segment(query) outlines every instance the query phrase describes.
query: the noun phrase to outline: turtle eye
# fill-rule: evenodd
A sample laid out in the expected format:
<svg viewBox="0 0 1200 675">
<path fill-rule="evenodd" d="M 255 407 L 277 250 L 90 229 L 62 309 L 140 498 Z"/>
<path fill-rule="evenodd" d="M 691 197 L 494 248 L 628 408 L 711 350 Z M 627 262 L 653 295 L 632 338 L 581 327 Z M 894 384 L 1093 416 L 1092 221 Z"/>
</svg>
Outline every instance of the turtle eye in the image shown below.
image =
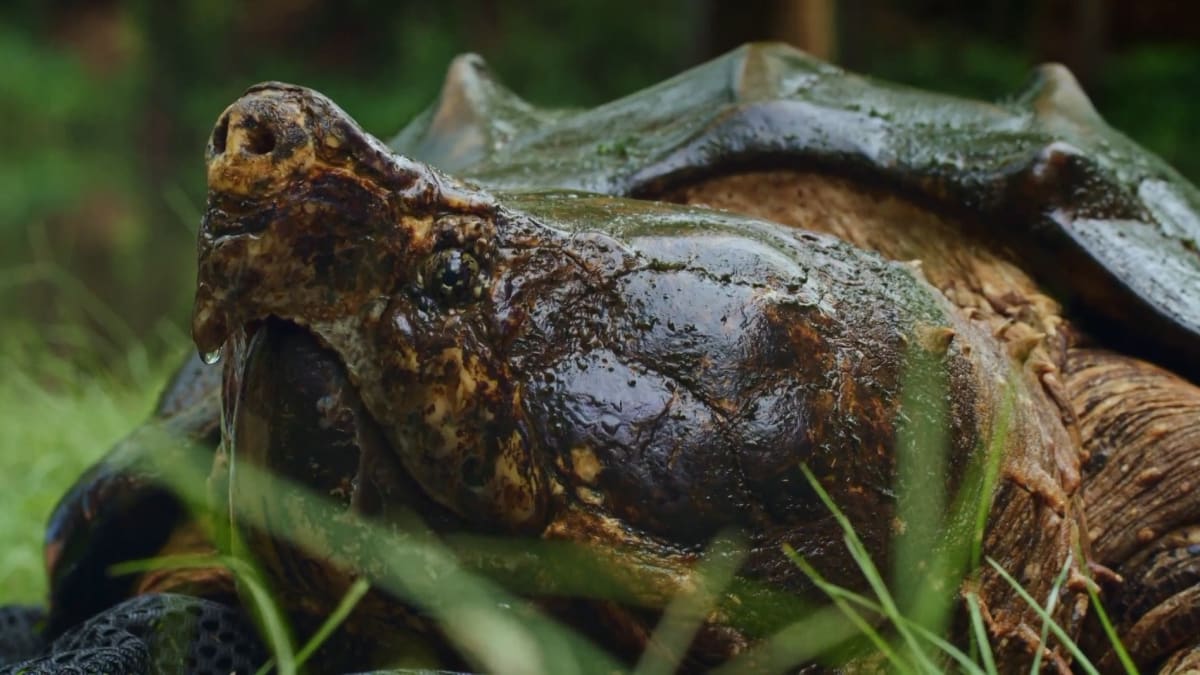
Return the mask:
<svg viewBox="0 0 1200 675">
<path fill-rule="evenodd" d="M 478 262 L 471 254 L 455 249 L 439 251 L 428 260 L 424 276 L 425 283 L 429 291 L 441 300 L 454 303 L 467 301 L 480 296 L 482 289 Z"/>
</svg>

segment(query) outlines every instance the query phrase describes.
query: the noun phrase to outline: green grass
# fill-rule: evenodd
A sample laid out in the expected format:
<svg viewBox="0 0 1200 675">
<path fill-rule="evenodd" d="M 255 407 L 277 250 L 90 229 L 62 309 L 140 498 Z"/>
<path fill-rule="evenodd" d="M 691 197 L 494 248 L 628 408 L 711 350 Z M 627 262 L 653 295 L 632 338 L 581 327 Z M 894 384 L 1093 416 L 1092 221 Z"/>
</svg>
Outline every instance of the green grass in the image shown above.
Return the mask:
<svg viewBox="0 0 1200 675">
<path fill-rule="evenodd" d="M 785 544 L 780 552 L 798 566 L 833 603 L 831 608 L 819 608 L 722 668 L 722 672 L 739 672 L 740 665 L 753 662 L 756 670 L 785 671 L 823 656 L 852 638 L 864 637 L 893 672 L 930 675 L 951 670 L 978 675 L 997 673 L 976 596 L 965 593 L 970 630 L 977 643 L 969 651 L 948 641 L 946 618 L 967 575 L 977 571 L 960 566 L 982 532 L 934 531 L 930 536 L 957 540 L 934 548 L 950 551 L 951 562 L 931 561 L 929 568 L 947 576 L 940 584 L 956 592 L 942 594 L 946 608 L 900 603 L 850 522 L 811 472 L 803 466 L 808 481 L 844 531 L 844 542 L 868 583 L 868 595 L 830 584 L 814 566 Z M 447 638 L 475 669 L 498 673 L 555 672 L 609 672 L 619 665 L 583 638 L 558 625 L 507 587 L 480 574 L 447 543 L 423 533 L 423 527 L 399 533 L 377 525 L 347 518 L 345 528 L 365 528 L 359 559 L 389 561 L 372 582 L 419 608 L 442 626 Z M 672 673 L 704 616 L 727 605 L 734 576 L 744 554 L 744 541 L 733 535 L 716 540 L 695 572 L 695 591 L 676 597 L 665 609 L 655 633 L 659 649 L 646 652 L 635 668 L 635 673 Z M 298 673 L 300 664 L 277 606 L 249 562 L 235 560 L 225 563 L 251 588 L 246 600 L 257 608 L 281 673 Z M 1042 620 L 1041 635 L 1044 644 L 1051 632 L 1074 658 L 1075 668 L 1095 673 L 1095 667 L 1051 616 L 1071 563 L 1068 559 L 1046 600 L 1038 601 L 1017 585 L 1016 590 Z M 968 479 L 993 487 L 995 470 L 1010 414 L 1007 395 L 995 425 L 998 435 L 980 451 L 980 465 L 968 471 Z M 241 467 L 243 487 L 256 494 L 303 494 L 307 504 L 326 499 L 274 476 L 260 475 L 254 467 Z M 349 593 L 299 652 L 310 655 L 366 589 L 360 585 Z M 353 559 L 321 547 L 331 540 L 303 531 L 288 534 L 293 544 L 350 567 Z M 512 552 L 503 540 L 476 537 L 470 543 L 500 557 Z M 179 474 L 178 491 L 193 504 L 203 500 L 203 490 Z M 962 516 L 948 519 L 970 522 L 977 505 L 971 500 L 955 499 L 951 509 Z M 899 588 L 913 584 L 912 571 L 897 570 Z M 966 494 L 990 503 L 991 489 L 965 490 Z M 986 562 L 1011 583 L 1017 583 L 990 558 Z M 245 513 L 253 527 L 260 515 Z M 1038 672 L 1040 655 L 1034 661 L 1032 672 Z"/>
<path fill-rule="evenodd" d="M 951 667 L 973 674 L 996 673 L 976 597 L 964 595 L 973 642 L 969 650 L 949 643 L 945 636 L 963 579 L 981 564 L 980 541 L 1013 406 L 1010 394 L 1001 403 L 993 437 L 965 478 L 966 487 L 953 496 L 927 490 L 913 498 L 903 486 L 920 482 L 913 477 L 944 472 L 945 454 L 929 450 L 945 444 L 945 410 L 927 404 L 946 382 L 916 355 L 906 383 L 898 460 L 898 514 L 904 521 L 928 525 L 908 527 L 908 539 L 894 542 L 901 564 L 891 572 L 895 584 L 890 587 L 849 522 L 807 468 L 809 481 L 843 528 L 844 542 L 869 584 L 865 594 L 828 583 L 816 568 L 785 545 L 779 555 L 789 557 L 832 602 L 778 632 L 720 670 L 733 673 L 746 663 L 777 672 L 826 656 L 855 640 L 867 641 L 895 672 L 938 673 Z M 176 358 L 153 359 L 138 345 L 119 358 L 83 367 L 62 355 L 90 338 L 86 330 L 68 327 L 42 335 L 18 328 L 9 332 L 0 367 L 0 426 L 7 449 L 0 454 L 6 508 L 0 511 L 0 535 L 7 544 L 0 558 L 0 602 L 39 602 L 46 592 L 41 553 L 44 523 L 55 503 L 80 472 L 146 417 Z M 414 532 L 398 533 L 360 522 L 370 533 L 370 559 L 390 561 L 384 574 L 371 582 L 422 609 L 444 626 L 447 639 L 478 669 L 494 672 L 588 672 L 619 667 L 612 657 L 553 621 L 520 598 L 517 586 L 503 585 L 472 568 L 471 557 L 505 559 L 540 550 L 531 544 L 514 553 L 511 542 L 477 537 L 457 546 Z M 738 534 L 731 533 L 714 544 L 696 572 L 695 591 L 677 597 L 667 605 L 654 635 L 661 648 L 647 652 L 636 666 L 636 673 L 670 673 L 706 615 L 727 605 L 741 558 Z M 314 634 L 295 637 L 269 587 L 248 560 L 225 557 L 166 559 L 130 565 L 179 566 L 220 563 L 234 571 L 271 647 L 273 671 L 288 675 L 304 671 L 302 666 L 366 592 L 366 582 L 355 584 Z M 1048 618 L 1054 611 L 1052 599 L 1025 598 L 1042 618 L 1042 641 L 1052 632 L 1086 673 L 1095 670 L 1065 633 Z M 206 496 L 193 474 L 172 476 L 180 495 L 199 509 Z M 620 599 L 629 589 L 607 588 L 590 576 L 589 587 L 571 591 Z M 282 489 L 280 480 L 250 472 L 255 491 Z M 556 551 L 546 547 L 539 560 L 553 570 Z M 924 560 L 922 550 L 950 551 L 946 559 Z M 293 541 L 302 548 L 321 548 L 321 539 Z M 951 522 L 970 522 L 970 532 L 951 532 Z M 163 341 L 185 343 L 183 338 L 167 329 Z M 1135 672 L 1117 642 L 1127 672 Z M 933 591 L 921 581 L 936 577 Z M 284 486 L 290 494 L 303 488 Z M 473 554 L 462 557 L 464 544 Z M 297 650 L 294 637 L 305 640 Z"/>
<path fill-rule="evenodd" d="M 385 565 L 371 565 L 377 572 L 371 583 L 402 599 L 438 624 L 446 639 L 477 671 L 492 673 L 580 673 L 619 671 L 618 661 L 583 637 L 554 621 L 532 603 L 521 598 L 491 579 L 467 569 L 448 545 L 416 526 L 401 532 L 347 515 L 339 524 L 330 524 L 330 532 L 341 530 L 356 538 L 353 555 L 343 546 L 326 547 L 331 541 L 312 529 L 288 532 L 290 542 L 304 550 L 308 550 L 345 569 L 353 569 L 358 561 L 386 561 Z M 310 655 L 363 592 L 361 585 L 354 585 L 325 622 L 297 653 L 279 607 L 281 598 L 272 596 L 252 560 L 225 557 L 215 558 L 167 558 L 120 566 L 124 570 L 158 566 L 196 566 L 217 562 L 230 568 L 243 586 L 243 598 L 257 616 L 280 673 L 298 673 L 300 655 Z M 255 494 L 300 495 L 306 504 L 326 503 L 328 499 L 274 475 L 265 475 L 252 466 L 239 466 L 239 489 Z M 182 464 L 157 466 L 185 503 L 203 505 L 207 491 Z M 659 633 L 676 636 L 688 631 L 693 614 L 683 610 L 667 617 Z M 716 558 L 704 568 L 728 578 L 731 560 L 726 556 Z M 260 528 L 268 525 L 259 514 L 240 511 L 241 525 Z M 714 591 L 702 591 L 699 598 L 681 603 L 705 612 Z M 473 547 L 489 546 L 486 540 L 476 539 Z M 177 439 L 163 437 L 161 442 L 175 444 Z M 504 550 L 503 541 L 497 541 L 496 551 Z M 150 433 L 144 441 L 155 443 Z M 712 588 L 699 582 L 700 589 Z M 438 666 L 421 662 L 422 667 Z"/>
<path fill-rule="evenodd" d="M 0 406 L 8 451 L 0 453 L 7 508 L 0 512 L 0 534 L 8 544 L 0 563 L 1 601 L 39 602 L 46 591 L 41 559 L 43 526 L 52 506 L 85 467 L 147 416 L 172 360 L 153 367 L 143 352 L 103 372 L 81 372 L 62 358 L 51 356 L 46 345 L 13 344 L 0 368 Z M 385 576 L 373 582 L 421 607 L 449 627 L 448 636 L 475 666 L 494 672 L 524 672 L 535 663 L 542 672 L 592 671 L 584 662 L 616 664 L 594 646 L 537 613 L 497 611 L 496 607 L 516 607 L 525 604 L 501 587 L 454 562 L 454 552 L 431 538 L 406 536 L 403 540 L 380 528 L 372 537 L 376 558 L 395 561 Z M 844 528 L 845 543 L 869 582 L 869 595 L 860 594 L 828 583 L 813 566 L 786 547 L 780 554 L 789 556 L 833 602 L 764 641 L 747 655 L 759 666 L 781 670 L 818 658 L 850 640 L 866 638 L 896 672 L 935 673 L 951 668 L 975 674 L 996 672 L 974 596 L 965 598 L 976 647 L 970 654 L 944 640 L 947 607 L 931 608 L 896 597 L 845 517 L 810 473 L 810 481 Z M 646 654 L 636 668 L 643 673 L 672 672 L 675 659 L 697 630 L 700 618 L 720 604 L 740 557 L 729 552 L 738 548 L 727 541 L 715 543 L 709 561 L 699 565 L 697 591 L 669 604 L 655 633 L 668 648 Z M 355 586 L 325 624 L 298 649 L 274 599 L 249 562 L 226 558 L 219 559 L 237 574 L 271 644 L 278 673 L 300 673 L 304 662 L 365 592 L 365 583 Z M 1048 621 L 1041 627 L 1044 635 L 1052 633 L 1075 655 L 1077 666 L 1088 673 L 1095 671 L 1061 629 Z M 914 445 L 942 441 L 938 431 L 912 424 L 906 433 Z M 944 587 L 958 589 L 964 571 L 959 565 L 925 561 L 933 568 L 956 577 L 943 580 Z M 203 487 L 185 482 L 193 476 L 179 476 L 178 491 L 194 504 L 204 500 Z M 968 473 L 993 486 L 996 453 L 987 450 L 983 455 L 993 461 Z M 909 505 L 917 512 L 956 501 L 950 508 L 971 512 L 980 507 L 938 496 L 938 505 Z M 211 564 L 211 558 L 202 561 L 166 559 L 153 564 L 180 565 Z M 1027 598 L 1040 616 L 1048 617 L 1052 607 Z M 928 538 L 946 536 L 940 527 L 919 536 L 928 545 Z M 263 476 L 263 490 L 278 489 L 278 480 Z M 976 531 L 958 547 L 973 548 L 980 536 Z M 1006 404 L 997 428 L 1006 432 L 1008 409 Z M 495 542 L 498 556 L 509 550 L 503 542 Z M 934 413 L 923 424 L 937 423 L 943 413 Z M 937 386 L 914 378 L 912 387 Z M 739 660 L 722 670 L 737 673 Z M 471 546 L 488 546 L 486 539 L 477 539 Z M 436 579 L 427 578 L 431 569 L 439 570 Z M 949 603 L 955 602 L 953 593 L 942 596 Z M 301 547 L 320 543 L 296 541 Z"/>
<path fill-rule="evenodd" d="M 962 672 L 978 675 L 992 675 L 998 673 L 980 611 L 979 598 L 972 593 L 965 594 L 972 634 L 978 648 L 977 656 L 969 656 L 942 636 L 923 625 L 924 613 L 909 614 L 901 611 L 850 522 L 833 501 L 806 466 L 805 475 L 823 502 L 842 526 L 845 541 L 862 573 L 868 581 L 875 600 L 830 583 L 809 563 L 786 544 L 783 551 L 814 583 L 874 646 L 894 672 L 933 675 L 947 671 L 946 659 L 951 659 Z M 1048 637 L 1051 632 L 1073 658 L 1074 668 L 1085 673 L 1099 675 L 1096 667 L 1074 640 L 1052 617 L 1062 588 L 1071 568 L 1073 558 L 1069 555 L 1058 575 L 1044 605 L 1028 593 L 999 563 L 988 556 L 987 562 L 1042 620 L 1040 639 L 1042 644 L 1049 644 Z M 1122 664 L 1131 675 L 1137 672 L 1116 635 L 1110 629 L 1107 634 L 1121 657 Z M 1040 673 L 1044 653 L 1038 650 L 1029 669 L 1031 673 Z M 1098 598 L 1091 594 L 1094 610 L 1106 616 Z M 896 637 L 889 639 L 885 627 L 889 626 Z M 865 617 L 860 609 L 869 612 Z"/>
<path fill-rule="evenodd" d="M 318 628 L 298 650 L 294 648 L 290 629 L 282 612 L 258 570 L 246 561 L 235 557 L 218 555 L 178 555 L 123 563 L 114 566 L 111 572 L 115 574 L 125 574 L 164 569 L 183 569 L 222 566 L 234 573 L 245 592 L 248 604 L 253 607 L 273 657 L 259 669 L 256 675 L 267 675 L 273 671 L 282 675 L 295 675 L 352 612 L 354 608 L 370 589 L 370 583 L 361 578 L 352 583 L 346 594 Z"/>
<path fill-rule="evenodd" d="M 167 370 L 165 365 L 143 371 L 142 376 L 84 373 L 65 359 L 52 356 L 48 345 L 36 343 L 36 338 L 21 341 L 10 335 L 0 355 L 0 489 L 4 502 L 0 514 L 0 541 L 5 542 L 0 552 L 0 602 L 38 602 L 44 599 L 46 588 L 42 551 L 45 521 L 58 500 L 81 472 L 148 415 Z"/>
</svg>

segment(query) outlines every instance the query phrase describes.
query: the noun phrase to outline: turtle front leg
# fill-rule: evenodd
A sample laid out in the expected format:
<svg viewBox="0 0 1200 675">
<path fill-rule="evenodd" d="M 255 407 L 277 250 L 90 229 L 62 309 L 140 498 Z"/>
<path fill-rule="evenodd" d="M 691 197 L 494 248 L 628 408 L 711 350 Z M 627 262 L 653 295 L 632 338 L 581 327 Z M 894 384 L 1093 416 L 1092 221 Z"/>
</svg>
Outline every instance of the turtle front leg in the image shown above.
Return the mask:
<svg viewBox="0 0 1200 675">
<path fill-rule="evenodd" d="M 1160 667 L 1162 672 L 1182 672 L 1200 662 L 1200 491 L 1200 387 L 1146 362 L 1096 349 L 1074 349 L 1069 352 L 1065 382 L 1078 416 L 1085 452 L 1083 497 L 1089 538 L 1095 561 L 1119 573 L 1123 580 L 1107 597 L 1122 640 L 1141 669 Z M 1119 667 L 1111 648 L 1099 664 L 1112 671 Z"/>
</svg>

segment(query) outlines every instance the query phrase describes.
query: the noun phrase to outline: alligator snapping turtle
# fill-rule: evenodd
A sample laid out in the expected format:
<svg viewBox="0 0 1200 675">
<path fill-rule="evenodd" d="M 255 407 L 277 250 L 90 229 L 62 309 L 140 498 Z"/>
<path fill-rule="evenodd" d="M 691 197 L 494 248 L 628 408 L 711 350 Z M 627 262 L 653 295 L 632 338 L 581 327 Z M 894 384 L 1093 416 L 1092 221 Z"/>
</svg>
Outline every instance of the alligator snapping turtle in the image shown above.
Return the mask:
<svg viewBox="0 0 1200 675">
<path fill-rule="evenodd" d="M 220 116 L 208 149 L 209 204 L 201 232 L 194 337 L 203 354 L 224 353 L 222 446 L 213 476 L 242 536 L 298 622 L 329 611 L 355 573 L 385 568 L 347 513 L 400 529 L 415 510 L 433 533 L 480 533 L 577 543 L 629 584 L 621 601 L 564 595 L 550 578 L 521 591 L 622 655 L 641 653 L 666 599 L 687 588 L 706 543 L 731 529 L 744 536 L 740 580 L 705 622 L 682 666 L 699 669 L 732 658 L 751 669 L 756 641 L 795 617 L 791 604 L 740 612 L 761 597 L 815 596 L 808 578 L 779 551 L 789 543 L 828 578 L 853 588 L 864 584 L 836 523 L 802 473 L 809 466 L 885 570 L 906 529 L 896 502 L 933 485 L 988 507 L 981 547 L 1043 602 L 1067 570 L 1053 616 L 1103 668 L 1117 665 L 1087 599 L 1087 585 L 1097 583 L 1137 664 L 1171 673 L 1200 664 L 1193 628 L 1200 613 L 1200 498 L 1190 484 L 1200 464 L 1200 361 L 1193 350 L 1200 327 L 1200 195 L 1168 167 L 1104 125 L 1066 70 L 1043 66 L 1030 89 L 1007 105 L 988 105 L 874 83 L 779 46 L 750 46 L 626 99 L 586 112 L 538 109 L 498 85 L 475 56 L 455 61 L 438 103 L 385 146 L 315 91 L 274 82 L 253 87 Z M 154 468 L 130 441 L 68 494 L 52 519 L 47 555 L 52 582 L 52 633 L 131 594 L 174 589 L 219 599 L 230 592 L 223 575 L 209 571 L 109 580 L 97 573 L 115 559 L 206 547 L 190 520 L 171 510 Z M 1025 667 L 1037 651 L 1064 672 L 1071 658 L 1014 590 L 986 566 L 972 577 L 1002 671 Z M 193 364 L 164 397 L 157 425 L 212 443 L 216 412 L 216 372 Z M 441 644 L 424 613 L 383 593 L 373 593 L 348 621 L 346 636 L 386 644 L 402 632 Z M 924 425 L 944 436 L 915 454 L 945 453 L 945 469 L 931 475 L 901 467 L 905 434 Z M 258 491 L 249 466 L 285 477 L 326 497 Z M 150 512 L 157 518 L 134 542 L 113 537 Z M 971 519 L 951 519 L 935 528 L 969 541 Z M 999 463 L 994 485 L 973 476 L 990 457 Z M 937 387 L 906 386 L 923 376 Z"/>
</svg>

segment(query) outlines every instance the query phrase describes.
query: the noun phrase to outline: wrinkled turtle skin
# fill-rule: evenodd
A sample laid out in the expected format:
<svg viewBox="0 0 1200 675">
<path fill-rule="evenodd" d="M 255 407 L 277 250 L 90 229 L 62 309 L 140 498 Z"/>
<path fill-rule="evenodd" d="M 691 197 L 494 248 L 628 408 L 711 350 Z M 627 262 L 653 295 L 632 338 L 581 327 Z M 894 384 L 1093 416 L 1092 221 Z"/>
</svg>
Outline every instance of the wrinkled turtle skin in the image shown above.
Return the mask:
<svg viewBox="0 0 1200 675">
<path fill-rule="evenodd" d="M 358 569 L 371 576 L 388 567 L 353 514 L 399 532 L 419 521 L 449 545 L 481 535 L 576 545 L 623 585 L 619 599 L 588 598 L 538 573 L 512 587 L 623 658 L 638 658 L 666 601 L 693 586 L 692 570 L 717 535 L 739 532 L 746 550 L 737 577 L 682 660 L 695 671 L 734 658 L 744 670 L 765 669 L 754 645 L 822 598 L 780 548 L 788 543 L 834 583 L 865 587 L 836 522 L 801 473 L 806 465 L 847 515 L 881 569 L 892 569 L 892 541 L 914 528 L 899 517 L 897 500 L 935 485 L 953 499 L 988 506 L 982 548 L 1042 602 L 1066 569 L 1054 617 L 1103 670 L 1119 668 L 1087 598 L 1088 585 L 1098 588 L 1132 657 L 1143 670 L 1180 673 L 1200 663 L 1200 498 L 1191 481 L 1200 474 L 1200 254 L 1200 195 L 1176 173 L 1103 123 L 1065 69 L 1043 66 L 1029 89 L 1004 106 L 959 100 L 865 80 L 781 46 L 749 46 L 625 99 L 585 112 L 539 109 L 503 89 L 475 56 L 455 61 L 438 102 L 385 146 L 317 92 L 274 82 L 255 86 L 220 115 L 207 151 L 209 200 L 201 232 L 193 335 L 201 354 L 223 354 L 223 369 L 192 366 L 171 387 L 151 427 L 214 451 L 210 493 L 299 626 L 312 625 L 335 605 Z M 167 590 L 226 600 L 231 581 L 215 569 L 108 580 L 95 571 L 119 559 L 213 548 L 193 520 L 145 505 L 165 494 L 136 434 L 63 498 L 47 538 L 54 633 L 129 595 Z M 340 633 L 348 643 L 376 645 L 377 655 L 330 647 L 322 668 L 353 670 L 399 660 L 415 641 L 441 665 L 465 667 L 424 612 L 381 591 L 371 591 Z M 1025 670 L 1039 648 L 1048 667 L 1069 671 L 1071 656 L 1053 637 L 1043 646 L 1040 619 L 991 568 L 971 576 L 1001 671 Z M 906 432 L 925 426 L 943 430 L 945 471 L 923 476 L 898 466 Z M 112 538 L 151 510 L 160 516 L 136 542 Z M 264 496 L 255 471 L 305 486 Z M 970 517 L 944 523 L 953 541 L 971 538 Z M 982 496 L 975 473 L 995 461 L 997 481 Z M 95 586 L 104 592 L 84 602 L 75 589 Z"/>
</svg>

